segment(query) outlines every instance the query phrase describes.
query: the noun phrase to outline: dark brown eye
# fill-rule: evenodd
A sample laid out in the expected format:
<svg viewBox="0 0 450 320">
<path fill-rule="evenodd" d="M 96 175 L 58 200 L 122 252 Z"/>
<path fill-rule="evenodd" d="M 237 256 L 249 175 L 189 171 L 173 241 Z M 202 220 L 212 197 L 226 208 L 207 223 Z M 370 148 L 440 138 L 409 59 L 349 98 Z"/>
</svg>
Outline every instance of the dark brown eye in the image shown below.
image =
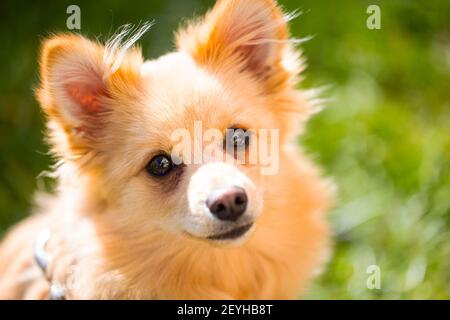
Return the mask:
<svg viewBox="0 0 450 320">
<path fill-rule="evenodd" d="M 173 168 L 173 164 L 171 160 L 168 156 L 164 155 L 159 155 L 154 157 L 153 157 L 147 165 L 146 167 L 146 171 L 151 175 L 161 177 L 167 175 Z"/>
<path fill-rule="evenodd" d="M 227 129 L 226 140 L 226 145 L 228 149 L 228 150 L 243 151 L 248 148 L 250 141 L 250 133 L 243 129 L 237 128 Z"/>
</svg>

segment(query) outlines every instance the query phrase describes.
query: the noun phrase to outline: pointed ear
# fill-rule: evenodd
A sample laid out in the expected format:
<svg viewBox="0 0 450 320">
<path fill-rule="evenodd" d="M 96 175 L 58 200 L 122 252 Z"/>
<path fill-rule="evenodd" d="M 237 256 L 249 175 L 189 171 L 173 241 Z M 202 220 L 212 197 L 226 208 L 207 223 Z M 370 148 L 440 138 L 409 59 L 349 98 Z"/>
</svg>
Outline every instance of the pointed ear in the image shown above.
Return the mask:
<svg viewBox="0 0 450 320">
<path fill-rule="evenodd" d="M 104 77 L 106 70 L 102 60 L 104 51 L 103 46 L 76 35 L 64 35 L 52 38 L 44 42 L 42 50 L 40 63 L 41 71 L 41 86 L 38 92 L 38 97 L 44 110 L 49 117 L 60 120 L 62 124 L 75 127 L 83 126 L 83 119 L 103 111 L 105 107 L 102 100 L 108 97 Z"/>
<path fill-rule="evenodd" d="M 40 64 L 41 84 L 37 91 L 37 97 L 48 118 L 48 122 L 50 138 L 54 148 L 58 154 L 64 157 L 68 156 L 81 155 L 93 148 L 93 142 L 100 136 L 100 132 L 105 125 L 108 115 L 112 110 L 114 103 L 121 91 L 126 92 L 126 88 L 119 88 L 127 83 L 130 87 L 138 76 L 140 71 L 139 67 L 142 62 L 141 54 L 132 50 L 126 55 L 133 55 L 134 59 L 124 58 L 121 66 L 115 70 L 111 70 L 111 63 L 105 60 L 105 47 L 99 44 L 86 39 L 78 35 L 59 35 L 45 41 L 42 48 Z"/>
<path fill-rule="evenodd" d="M 227 68 L 237 64 L 241 70 L 247 71 L 259 79 L 266 79 L 276 75 L 283 68 L 281 64 L 288 38 L 287 22 L 282 12 L 273 0 L 219 0 L 211 11 L 206 15 L 204 19 L 195 25 L 191 25 L 177 34 L 177 42 L 180 49 L 189 52 L 199 63 L 218 68 L 222 67 Z"/>
</svg>

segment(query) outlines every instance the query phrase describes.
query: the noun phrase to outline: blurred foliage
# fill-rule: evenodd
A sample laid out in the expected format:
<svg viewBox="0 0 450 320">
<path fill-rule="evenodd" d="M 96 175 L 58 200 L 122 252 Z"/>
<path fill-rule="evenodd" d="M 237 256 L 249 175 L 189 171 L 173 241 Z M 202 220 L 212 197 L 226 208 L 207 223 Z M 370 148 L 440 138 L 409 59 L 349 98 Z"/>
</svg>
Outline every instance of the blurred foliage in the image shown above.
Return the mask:
<svg viewBox="0 0 450 320">
<path fill-rule="evenodd" d="M 324 272 L 314 284 L 306 298 L 315 299 L 371 299 L 375 298 L 450 299 L 450 2 L 445 0 L 419 1 L 396 0 L 388 1 L 345 0 L 341 1 L 286 0 L 280 2 L 287 11 L 299 9 L 304 13 L 290 24 L 294 37 L 316 36 L 302 45 L 308 64 L 302 88 L 329 86 L 322 96 L 328 99 L 322 112 L 313 118 L 301 140 L 309 154 L 323 167 L 326 175 L 332 176 L 339 188 L 337 204 L 329 216 L 335 236 L 334 254 Z M 141 43 L 146 58 L 153 58 L 172 49 L 172 32 L 188 17 L 201 14 L 214 2 L 197 0 L 135 1 L 113 1 L 5 2 L 0 3 L 0 58 L 2 62 L 0 84 L 0 232 L 29 213 L 35 188 L 45 189 L 44 179 L 35 178 L 51 164 L 43 138 L 43 118 L 32 93 L 38 79 L 37 60 L 40 41 L 51 33 L 65 31 L 67 5 L 78 4 L 81 8 L 82 34 L 104 40 L 122 24 L 154 19 L 157 23 L 143 38 Z M 381 7 L 382 30 L 366 29 L 366 9 L 369 4 L 377 4 Z M 381 289 L 367 290 L 367 266 L 378 265 L 381 271 Z"/>
</svg>

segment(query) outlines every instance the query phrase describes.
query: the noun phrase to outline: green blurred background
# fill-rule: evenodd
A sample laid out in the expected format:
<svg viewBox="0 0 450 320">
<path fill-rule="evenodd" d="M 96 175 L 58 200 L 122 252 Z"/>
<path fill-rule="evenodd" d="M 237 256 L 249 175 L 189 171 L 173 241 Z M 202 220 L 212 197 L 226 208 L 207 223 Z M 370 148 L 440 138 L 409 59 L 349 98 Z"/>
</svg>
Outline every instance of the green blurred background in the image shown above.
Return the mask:
<svg viewBox="0 0 450 320">
<path fill-rule="evenodd" d="M 301 141 L 310 155 L 323 167 L 326 174 L 333 177 L 339 188 L 338 203 L 329 216 L 335 236 L 334 256 L 307 296 L 312 299 L 394 299 L 450 299 L 450 1 L 411 1 L 405 0 L 375 1 L 339 1 L 287 0 L 280 2 L 287 11 L 298 9 L 304 13 L 291 23 L 292 34 L 297 37 L 313 35 L 314 39 L 301 45 L 309 64 L 302 87 L 307 88 L 328 86 L 322 97 L 329 98 L 324 110 L 314 117 Z M 51 182 L 36 177 L 52 163 L 43 141 L 43 117 L 33 96 L 33 87 L 38 83 L 37 58 L 40 39 L 54 32 L 66 31 L 66 8 L 73 3 L 81 7 L 81 33 L 104 41 L 122 24 L 155 19 L 156 25 L 142 38 L 141 43 L 146 58 L 153 58 L 170 50 L 173 46 L 172 33 L 186 18 L 201 14 L 214 2 L 209 0 L 167 0 L 163 1 L 47 1 L 33 2 L 14 1 L 0 3 L 0 151 L 0 233 L 29 213 L 33 194 L 37 189 L 45 189 Z M 369 30 L 366 26 L 367 6 L 375 3 L 381 7 L 381 30 Z M 370 290 L 366 285 L 369 265 L 378 265 L 381 271 L 381 288 Z"/>
</svg>

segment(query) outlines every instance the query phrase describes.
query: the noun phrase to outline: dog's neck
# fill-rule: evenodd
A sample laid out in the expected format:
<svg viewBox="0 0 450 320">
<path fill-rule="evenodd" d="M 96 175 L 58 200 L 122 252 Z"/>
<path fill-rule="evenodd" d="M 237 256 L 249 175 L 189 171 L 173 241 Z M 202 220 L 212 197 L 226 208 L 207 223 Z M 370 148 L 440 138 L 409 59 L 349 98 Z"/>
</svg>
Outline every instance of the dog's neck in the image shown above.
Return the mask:
<svg viewBox="0 0 450 320">
<path fill-rule="evenodd" d="M 94 213 L 105 210 L 107 206 L 107 197 L 108 189 L 103 185 L 99 185 L 95 176 L 95 172 L 87 174 L 81 171 L 74 165 L 70 163 L 64 163 L 59 165 L 55 173 L 57 180 L 57 184 L 56 195 L 59 199 L 58 204 L 58 210 L 65 212 L 76 212 L 86 214 Z"/>
</svg>

